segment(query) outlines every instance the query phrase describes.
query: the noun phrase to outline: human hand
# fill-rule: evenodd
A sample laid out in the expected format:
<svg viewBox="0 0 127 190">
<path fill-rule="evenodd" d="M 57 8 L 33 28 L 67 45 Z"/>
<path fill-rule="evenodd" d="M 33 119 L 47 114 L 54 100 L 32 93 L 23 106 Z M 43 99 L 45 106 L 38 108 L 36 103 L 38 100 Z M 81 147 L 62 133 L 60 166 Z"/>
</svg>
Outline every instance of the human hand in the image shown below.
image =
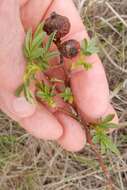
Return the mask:
<svg viewBox="0 0 127 190">
<path fill-rule="evenodd" d="M 61 113 L 56 117 L 49 112 L 43 105 L 34 105 L 30 104 L 22 97 L 19 98 L 15 97 L 14 93 L 17 88 L 22 82 L 25 66 L 25 61 L 22 52 L 22 47 L 25 35 L 24 28 L 27 29 L 31 27 L 35 28 L 45 15 L 45 18 L 49 16 L 51 12 L 55 11 L 59 14 L 67 16 L 71 22 L 71 30 L 66 39 L 74 38 L 80 41 L 86 37 L 88 37 L 86 31 L 74 6 L 72 1 L 67 0 L 63 1 L 55 0 L 46 14 L 46 11 L 52 0 L 37 0 L 39 1 L 31 0 L 20 0 L 20 7 L 17 0 L 2 0 L 0 3 L 0 50 L 1 48 L 0 55 L 0 108 L 11 117 L 20 123 L 26 130 L 37 138 L 53 140 L 57 140 L 65 149 L 72 151 L 77 151 L 84 147 L 86 137 L 84 132 L 79 123 L 73 119 Z M 89 62 L 93 63 L 93 66 L 91 70 L 87 72 L 83 70 L 77 71 L 71 74 L 71 84 L 72 82 L 74 96 L 79 108 L 81 109 L 86 120 L 93 121 L 100 117 L 101 117 L 110 113 L 116 113 L 109 103 L 109 93 L 108 86 L 103 67 L 99 59 L 96 55 L 88 57 Z M 118 121 L 117 117 L 116 115 L 114 122 Z M 22 18 L 22 24 L 21 21 L 20 14 Z"/>
</svg>

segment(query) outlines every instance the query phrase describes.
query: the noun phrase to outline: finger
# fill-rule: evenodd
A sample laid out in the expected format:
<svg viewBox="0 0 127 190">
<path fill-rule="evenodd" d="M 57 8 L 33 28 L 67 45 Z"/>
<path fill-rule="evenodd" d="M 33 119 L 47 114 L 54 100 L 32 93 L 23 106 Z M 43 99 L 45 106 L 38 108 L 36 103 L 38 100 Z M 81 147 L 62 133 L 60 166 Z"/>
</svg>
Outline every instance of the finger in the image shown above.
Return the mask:
<svg viewBox="0 0 127 190">
<path fill-rule="evenodd" d="M 86 138 L 85 133 L 80 124 L 75 120 L 69 116 L 66 115 L 62 113 L 57 113 L 56 116 L 61 124 L 62 124 L 64 128 L 64 132 L 60 139 L 58 141 L 59 144 L 65 149 L 69 151 L 75 151 L 73 152 L 79 151 L 85 146 L 86 142 Z"/>
<path fill-rule="evenodd" d="M 108 106 L 109 98 L 109 93 L 107 79 L 106 79 L 104 70 L 99 58 L 95 55 L 92 56 L 88 58 L 90 64 L 91 62 L 92 64 L 92 68 L 88 71 L 83 70 L 85 69 L 76 72 L 72 72 L 71 75 L 71 85 L 75 100 L 76 103 L 78 107 L 83 114 L 87 121 L 94 122 L 96 119 L 101 117 L 105 112 Z"/>
<path fill-rule="evenodd" d="M 20 0 L 19 3 L 20 3 L 20 7 L 24 6 L 29 0 Z"/>
<path fill-rule="evenodd" d="M 106 110 L 108 105 L 109 93 L 107 81 L 103 67 L 99 59 L 96 55 L 92 56 L 86 59 L 92 63 L 93 63 L 93 67 L 88 73 L 83 70 L 79 72 L 81 73 L 75 72 L 72 73 L 71 84 L 75 98 L 76 101 L 78 106 L 83 113 L 85 117 L 88 121 L 93 121 L 102 116 Z M 67 1 L 67 0 L 63 2 L 59 1 L 54 1 L 54 3 L 46 16 L 47 17 L 52 13 L 50 12 L 55 11 L 58 13 L 66 16 L 70 19 L 71 23 L 71 28 L 70 33 L 66 38 L 66 40 L 70 38 L 74 38 L 80 41 L 84 38 L 88 38 L 88 36 L 79 16 L 72 2 L 73 1 Z M 68 12 L 68 7 L 72 11 Z M 78 85 L 81 84 L 80 86 Z M 98 104 L 99 101 L 99 106 Z"/>
<path fill-rule="evenodd" d="M 22 51 L 22 47 L 24 39 L 24 32 L 20 19 L 19 5 L 17 1 L 17 0 L 10 1 L 4 0 L 1 5 L 0 8 L 0 24 L 1 28 L 0 33 L 0 50 L 1 48 L 0 55 L 0 88 L 1 88 L 0 92 L 0 96 L 1 106 L 8 110 L 14 117 L 17 121 L 20 118 L 28 116 L 31 114 L 33 114 L 35 110 L 35 106 L 30 104 L 22 98 L 17 98 L 13 95 L 16 89 L 22 82 L 22 78 L 24 71 L 25 65 L 25 61 L 23 57 Z"/>
<path fill-rule="evenodd" d="M 55 140 L 61 137 L 63 133 L 63 129 L 60 124 L 54 116 L 43 106 L 39 107 L 38 107 L 36 111 L 32 116 L 25 118 L 21 121 L 21 125 L 31 134 L 38 138 L 46 140 Z"/>
<path fill-rule="evenodd" d="M 3 0 L 2 3 L 0 1 L 0 24 L 1 28 L 0 33 L 0 50 L 1 48 L 0 55 L 0 73 L 1 71 L 0 80 L 0 105 L 6 113 L 13 117 L 16 121 L 20 121 L 21 124 L 24 124 L 23 127 L 34 135 L 34 136 L 46 139 L 58 139 L 62 134 L 62 127 L 54 116 L 50 113 L 44 108 L 42 110 L 35 105 L 31 105 L 23 98 L 16 98 L 14 95 L 16 88 L 21 84 L 25 66 L 25 61 L 22 54 L 22 47 L 24 39 L 24 33 L 23 28 L 20 21 L 19 6 L 18 1 L 16 0 L 11 1 Z"/>
<path fill-rule="evenodd" d="M 83 69 L 80 70 L 80 72 L 73 72 L 71 76 L 71 85 L 76 103 L 79 108 L 83 113 L 85 118 L 89 121 L 93 121 L 102 116 L 106 110 L 108 105 L 109 98 L 109 94 L 108 85 L 103 66 L 102 65 L 100 60 L 97 55 L 94 55 L 89 57 L 85 60 L 93 64 L 92 70 L 86 71 Z M 74 6 L 72 1 L 67 1 L 61 2 L 56 0 L 49 11 L 47 17 L 50 15 L 52 11 L 56 11 L 58 13 L 62 15 L 66 15 L 70 20 L 71 24 L 71 29 L 70 33 L 66 38 L 66 40 L 72 38 L 73 38 L 80 41 L 84 39 L 85 38 L 83 37 L 88 38 L 88 36 L 79 16 Z M 69 8 L 72 11 L 68 11 Z M 68 62 L 68 60 L 65 61 Z"/>
<path fill-rule="evenodd" d="M 58 141 L 59 144 L 65 149 L 71 151 L 77 151 L 81 150 L 84 146 L 86 141 L 86 138 L 84 130 L 83 130 L 81 125 L 74 119 L 70 116 L 67 114 L 71 113 L 72 109 L 69 105 L 65 103 L 63 99 L 59 96 L 57 96 L 58 91 L 55 91 L 56 95 L 54 98 L 55 103 L 56 107 L 54 108 L 49 107 L 51 106 L 46 105 L 48 109 L 49 110 L 54 114 L 60 123 L 63 127 L 63 134 L 59 140 Z M 50 86 L 51 84 L 50 82 L 44 75 L 40 74 L 39 78 L 44 81 L 44 83 Z M 42 102 L 43 105 L 46 103 Z M 74 140 L 77 139 L 77 141 Z"/>
<path fill-rule="evenodd" d="M 41 110 L 39 107 L 32 104 L 27 103 L 24 97 L 21 97 L 17 99 L 15 99 L 15 97 L 12 93 L 8 92 L 4 93 L 5 94 L 0 93 L 0 106 L 4 112 L 10 116 L 12 118 L 20 123 L 22 127 L 28 131 L 29 133 L 38 138 L 49 140 L 52 140 L 57 139 L 62 135 L 63 129 L 62 127 L 55 117 L 42 106 L 41 105 Z"/>
<path fill-rule="evenodd" d="M 53 115 L 49 112 L 43 107 L 41 105 L 41 108 L 37 107 L 35 111 L 35 107 L 30 107 L 30 105 L 26 106 L 25 107 L 26 103 L 24 99 L 20 101 L 18 106 L 17 104 L 15 110 L 12 105 L 9 100 L 11 100 L 13 103 L 13 98 L 11 94 L 6 99 L 4 95 L 4 100 L 6 100 L 7 106 L 3 101 L 3 104 L 0 104 L 1 109 L 8 115 L 13 119 L 19 123 L 24 129 L 35 137 L 46 140 L 55 140 L 62 136 L 63 130 L 62 126 L 60 124 Z M 27 117 L 25 117 L 26 115 L 23 115 L 27 112 Z M 15 111 L 16 109 L 17 111 L 17 112 Z M 24 103 L 24 107 L 23 105 Z M 33 106 L 32 104 L 31 106 Z M 29 110 L 28 109 L 29 107 Z M 29 112 L 29 115 L 28 113 Z"/>
<path fill-rule="evenodd" d="M 33 29 L 36 28 L 37 25 L 41 20 L 46 11 L 50 5 L 51 3 L 52 5 L 52 0 L 36 0 L 38 1 L 33 0 L 29 0 L 27 4 L 25 4 L 25 6 L 21 8 L 22 21 L 25 29 L 27 30 L 27 29 L 32 27 Z"/>
<path fill-rule="evenodd" d="M 75 98 L 77 104 L 80 110 L 84 113 L 84 117 L 89 121 L 92 121 L 103 115 L 107 108 L 109 99 L 109 93 L 107 80 L 105 74 L 104 69 L 98 56 L 94 55 L 86 59 L 91 63 L 93 63 L 93 68 L 89 71 L 87 72 L 83 70 L 79 73 L 75 72 L 72 74 L 71 83 L 72 88 Z M 88 37 L 87 33 L 76 10 L 72 1 L 70 0 L 71 1 L 64 0 L 66 1 L 61 1 L 55 0 L 53 4 L 49 10 L 47 15 L 45 16 L 48 17 L 51 13 L 51 12 L 55 11 L 59 14 L 67 16 L 70 20 L 71 24 L 71 29 L 69 34 L 66 38 L 66 40 L 72 38 L 82 41 L 81 40 Z M 68 11 L 69 8 L 72 11 Z M 65 61 L 68 62 L 68 60 Z M 78 85 L 81 84 L 80 86 Z"/>
</svg>

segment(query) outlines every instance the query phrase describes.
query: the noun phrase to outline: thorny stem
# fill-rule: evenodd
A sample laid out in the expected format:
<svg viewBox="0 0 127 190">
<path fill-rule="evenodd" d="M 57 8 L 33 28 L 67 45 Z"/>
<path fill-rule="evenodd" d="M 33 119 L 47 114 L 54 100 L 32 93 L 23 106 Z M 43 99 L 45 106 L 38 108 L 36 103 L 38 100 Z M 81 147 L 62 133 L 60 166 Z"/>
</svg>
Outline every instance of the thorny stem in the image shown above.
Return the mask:
<svg viewBox="0 0 127 190">
<path fill-rule="evenodd" d="M 101 167 L 107 179 L 107 183 L 109 187 L 110 185 L 110 190 L 115 190 L 114 185 L 109 172 L 108 168 L 105 164 L 101 156 L 101 154 L 100 154 L 98 149 L 94 143 L 93 144 L 92 138 L 90 132 L 89 126 L 87 126 L 85 125 L 86 134 L 87 138 L 87 142 L 91 145 L 91 147 L 94 152 Z"/>
<path fill-rule="evenodd" d="M 99 151 L 95 144 L 93 143 L 92 138 L 90 132 L 90 126 L 86 126 L 88 125 L 84 124 L 84 121 L 80 115 L 81 123 L 84 127 L 86 131 L 87 142 L 90 144 L 92 149 L 95 154 L 100 165 L 107 179 L 107 183 L 110 189 L 107 190 L 115 190 L 113 182 L 111 178 L 110 173 L 107 166 L 106 166 L 100 153 L 99 152 Z M 62 55 L 60 55 L 60 63 L 61 65 L 62 63 L 65 74 L 67 82 L 69 83 L 69 78 L 68 73 L 65 67 L 64 68 L 64 60 Z M 77 114 L 78 112 L 76 108 L 76 106 L 74 106 L 74 110 L 75 110 Z M 69 111 L 68 114 L 70 114 Z M 67 112 L 66 113 L 67 115 Z"/>
</svg>

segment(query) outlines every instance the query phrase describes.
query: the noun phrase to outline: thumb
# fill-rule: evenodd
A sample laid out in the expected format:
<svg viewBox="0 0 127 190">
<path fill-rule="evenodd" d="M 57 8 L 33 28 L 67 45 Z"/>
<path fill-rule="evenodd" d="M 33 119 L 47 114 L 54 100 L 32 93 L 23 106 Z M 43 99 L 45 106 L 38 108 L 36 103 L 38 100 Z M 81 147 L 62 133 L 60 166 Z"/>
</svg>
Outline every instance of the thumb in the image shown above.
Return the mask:
<svg viewBox="0 0 127 190">
<path fill-rule="evenodd" d="M 8 38 L 8 41 L 11 40 L 12 36 L 14 36 L 19 30 L 22 31 L 23 31 L 23 27 L 21 23 L 20 16 L 19 8 L 19 4 L 18 0 L 1 0 L 0 3 L 0 26 L 1 30 L 0 32 L 1 36 L 0 38 L 0 42 L 4 43 L 5 41 L 6 43 Z M 16 30 L 17 28 L 18 30 L 18 31 Z"/>
<path fill-rule="evenodd" d="M 35 111 L 35 107 L 33 107 L 23 98 L 17 98 L 14 96 L 14 92 L 18 86 L 22 83 L 22 79 L 24 71 L 25 65 L 25 61 L 22 54 L 22 47 L 24 39 L 24 32 L 23 27 L 20 20 L 19 4 L 19 0 L 3 0 L 1 1 L 0 2 L 0 29 L 1 27 L 0 34 L 0 86 L 0 106 L 4 112 L 5 111 L 10 116 L 12 116 L 12 112 L 13 114 L 15 119 L 17 120 L 16 118 L 26 117 L 30 115 Z"/>
</svg>

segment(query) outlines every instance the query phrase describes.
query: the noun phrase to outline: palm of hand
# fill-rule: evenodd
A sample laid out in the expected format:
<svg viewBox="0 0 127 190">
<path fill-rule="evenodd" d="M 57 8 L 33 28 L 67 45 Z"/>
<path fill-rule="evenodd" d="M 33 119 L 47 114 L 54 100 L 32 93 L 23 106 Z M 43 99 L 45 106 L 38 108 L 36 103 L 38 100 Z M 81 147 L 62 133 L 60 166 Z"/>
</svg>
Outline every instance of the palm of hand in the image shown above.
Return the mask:
<svg viewBox="0 0 127 190">
<path fill-rule="evenodd" d="M 31 26 L 35 28 L 39 21 L 41 20 L 42 16 L 39 11 L 39 9 L 42 13 L 40 6 L 42 3 L 42 1 L 35 3 L 37 8 L 38 12 L 35 18 L 31 21 L 32 13 L 34 9 L 32 2 L 22 8 L 22 19 L 25 27 L 21 24 L 19 8 L 19 4 L 16 0 L 10 1 L 5 0 L 1 2 L 0 9 L 0 24 L 1 28 L 0 33 L 0 49 L 2 50 L 0 53 L 0 105 L 1 109 L 11 117 L 16 120 L 29 132 L 35 136 L 39 138 L 46 139 L 58 139 L 58 142 L 65 148 L 69 150 L 75 151 L 79 150 L 84 146 L 85 138 L 85 133 L 82 129 L 79 123 L 70 117 L 60 113 L 55 117 L 43 106 L 37 105 L 32 105 L 26 102 L 24 98 L 16 98 L 14 94 L 15 89 L 22 83 L 22 79 L 25 68 L 25 61 L 22 52 L 22 47 L 24 40 L 25 33 L 24 31 L 24 27 L 27 28 Z M 72 74 L 71 81 L 73 88 L 74 95 L 78 105 L 83 112 L 85 119 L 92 121 L 101 116 L 110 112 L 114 112 L 112 107 L 108 105 L 108 87 L 106 78 L 104 72 L 103 68 L 97 56 L 96 55 L 88 58 L 90 62 L 94 62 L 93 68 L 90 72 L 86 73 L 83 71 L 77 72 Z M 72 10 L 72 16 L 68 15 L 68 17 L 71 17 L 72 28 L 70 34 L 67 38 L 72 38 L 72 33 L 74 38 L 84 38 L 84 34 L 86 37 L 87 35 L 81 22 L 71 1 L 69 3 L 68 1 L 64 3 L 64 8 L 60 8 L 63 6 L 57 1 L 56 1 L 47 15 L 51 13 L 54 10 L 58 10 L 61 14 L 66 15 L 65 8 L 69 6 Z M 78 32 L 74 24 L 75 19 L 79 25 L 80 30 L 79 28 Z M 44 6 L 46 10 L 46 2 L 43 2 Z M 94 81 L 92 80 L 94 77 Z"/>
</svg>

